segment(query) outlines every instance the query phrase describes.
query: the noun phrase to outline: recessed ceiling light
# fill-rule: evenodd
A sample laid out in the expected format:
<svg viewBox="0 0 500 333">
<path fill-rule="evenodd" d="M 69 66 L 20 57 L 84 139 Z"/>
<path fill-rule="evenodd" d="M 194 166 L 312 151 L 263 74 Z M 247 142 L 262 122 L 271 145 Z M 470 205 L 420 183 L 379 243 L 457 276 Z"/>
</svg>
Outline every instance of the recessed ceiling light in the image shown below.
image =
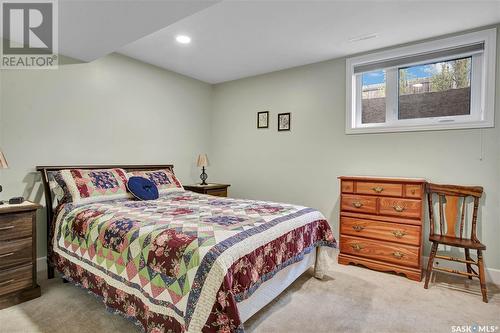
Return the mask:
<svg viewBox="0 0 500 333">
<path fill-rule="evenodd" d="M 351 42 L 356 42 L 371 39 L 379 37 L 379 34 L 377 33 L 372 33 L 370 34 L 362 35 L 349 38 L 348 41 Z"/>
<path fill-rule="evenodd" d="M 191 38 L 189 36 L 185 35 L 178 35 L 176 36 L 176 40 L 178 43 L 185 44 L 189 44 L 191 42 Z"/>
</svg>

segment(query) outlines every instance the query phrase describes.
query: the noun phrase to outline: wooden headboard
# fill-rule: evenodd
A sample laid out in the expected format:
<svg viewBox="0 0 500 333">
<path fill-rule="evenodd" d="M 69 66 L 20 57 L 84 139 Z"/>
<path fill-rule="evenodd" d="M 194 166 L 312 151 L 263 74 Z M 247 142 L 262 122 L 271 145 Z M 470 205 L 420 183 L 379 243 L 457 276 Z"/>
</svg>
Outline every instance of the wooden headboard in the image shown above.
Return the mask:
<svg viewBox="0 0 500 333">
<path fill-rule="evenodd" d="M 49 239 L 54 215 L 52 191 L 50 189 L 48 175 L 48 171 L 57 171 L 67 169 L 100 169 L 121 168 L 128 172 L 135 171 L 145 171 L 163 169 L 169 169 L 173 171 L 173 165 L 169 164 L 165 165 L 75 165 L 53 166 L 37 166 L 35 170 L 41 172 L 42 181 L 44 188 L 46 206 L 47 224 L 47 247 L 50 243 Z M 53 273 L 53 268 L 49 267 L 49 278 Z"/>
</svg>

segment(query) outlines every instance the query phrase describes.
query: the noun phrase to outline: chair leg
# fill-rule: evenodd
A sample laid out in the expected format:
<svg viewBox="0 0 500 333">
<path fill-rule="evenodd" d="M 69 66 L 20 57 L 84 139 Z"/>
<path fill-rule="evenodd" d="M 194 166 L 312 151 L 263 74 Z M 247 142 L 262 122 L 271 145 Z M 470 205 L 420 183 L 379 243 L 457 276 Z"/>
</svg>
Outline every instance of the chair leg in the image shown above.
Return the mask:
<svg viewBox="0 0 500 333">
<path fill-rule="evenodd" d="M 469 249 L 465 248 L 465 258 L 467 261 L 471 260 L 470 253 Z M 467 267 L 467 271 L 468 273 L 472 273 L 471 264 L 467 263 L 466 265 Z M 468 276 L 468 279 L 472 280 L 472 276 Z"/>
<path fill-rule="evenodd" d="M 427 289 L 428 289 L 428 285 L 431 273 L 433 266 L 433 262 L 437 251 L 438 245 L 438 243 L 434 242 L 433 242 L 430 255 L 429 258 L 426 274 L 424 288 Z"/>
<path fill-rule="evenodd" d="M 477 250 L 478 261 L 479 271 L 479 277 L 481 289 L 483 300 L 483 302 L 488 303 L 487 291 L 486 286 L 485 275 L 485 271 L 483 258 L 481 250 Z"/>
</svg>

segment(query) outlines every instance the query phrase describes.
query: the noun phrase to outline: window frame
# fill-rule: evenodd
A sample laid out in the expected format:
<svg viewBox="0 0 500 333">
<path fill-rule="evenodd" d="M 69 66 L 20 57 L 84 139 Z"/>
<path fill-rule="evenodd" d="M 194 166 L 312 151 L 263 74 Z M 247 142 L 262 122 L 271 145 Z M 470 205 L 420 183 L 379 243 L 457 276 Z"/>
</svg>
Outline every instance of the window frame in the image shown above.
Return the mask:
<svg viewBox="0 0 500 333">
<path fill-rule="evenodd" d="M 346 134 L 417 131 L 463 129 L 494 127 L 494 115 L 496 64 L 496 28 L 475 32 L 387 50 L 349 58 L 346 59 Z M 386 68 L 379 68 L 386 71 L 386 119 L 384 123 L 373 123 L 361 124 L 362 73 L 358 74 L 353 73 L 355 66 L 370 64 L 395 59 L 473 44 L 484 42 L 484 51 L 479 54 L 472 55 L 471 68 L 471 88 L 470 115 L 404 119 L 398 119 L 399 107 L 399 69 L 414 66 L 455 59 L 469 55 L 462 55 L 448 56 Z"/>
</svg>

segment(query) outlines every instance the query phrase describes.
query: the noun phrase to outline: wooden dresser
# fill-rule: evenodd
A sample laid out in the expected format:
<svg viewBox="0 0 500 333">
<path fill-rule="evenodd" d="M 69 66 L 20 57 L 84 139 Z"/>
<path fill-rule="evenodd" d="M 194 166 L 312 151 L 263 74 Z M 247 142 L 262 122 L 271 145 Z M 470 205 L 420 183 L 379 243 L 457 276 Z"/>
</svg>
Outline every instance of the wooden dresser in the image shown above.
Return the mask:
<svg viewBox="0 0 500 333">
<path fill-rule="evenodd" d="M 425 189 L 425 179 L 350 177 L 339 177 L 341 185 L 340 230 L 340 253 L 338 259 L 339 264 L 360 264 L 369 268 L 382 271 L 390 271 L 405 275 L 410 279 L 420 281 L 422 277 L 422 255 L 423 213 Z"/>
<path fill-rule="evenodd" d="M 0 205 L 0 309 L 26 301 L 40 296 L 40 288 L 37 283 L 36 264 L 36 210 L 42 206 L 29 202 L 25 202 L 18 205 Z"/>
<path fill-rule="evenodd" d="M 212 195 L 214 196 L 227 197 L 228 193 L 228 188 L 231 185 L 227 184 L 217 184 L 211 183 L 213 184 L 202 185 L 198 184 L 190 185 L 185 185 L 183 189 L 191 191 L 198 193 Z"/>
</svg>

